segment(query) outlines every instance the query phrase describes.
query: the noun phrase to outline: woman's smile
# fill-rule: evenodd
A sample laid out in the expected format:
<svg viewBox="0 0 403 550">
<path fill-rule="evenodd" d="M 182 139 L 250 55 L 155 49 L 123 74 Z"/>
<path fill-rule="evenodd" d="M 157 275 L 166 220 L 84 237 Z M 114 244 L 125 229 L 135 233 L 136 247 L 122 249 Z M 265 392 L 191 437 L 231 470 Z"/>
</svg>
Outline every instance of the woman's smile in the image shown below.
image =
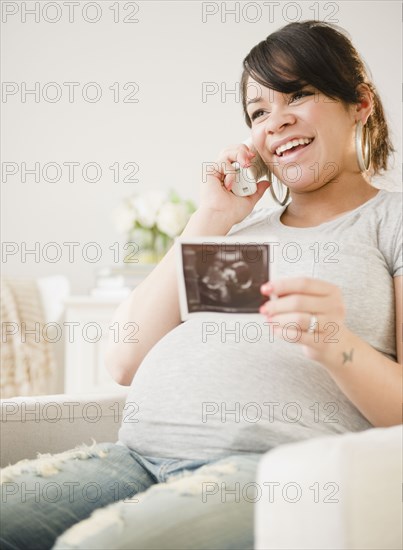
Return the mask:
<svg viewBox="0 0 403 550">
<path fill-rule="evenodd" d="M 279 154 L 275 153 L 274 157 L 279 163 L 279 164 L 283 165 L 289 162 L 295 162 L 297 158 L 298 160 L 308 151 L 312 149 L 312 144 L 314 140 L 312 139 L 309 143 L 299 144 L 283 151 Z"/>
</svg>

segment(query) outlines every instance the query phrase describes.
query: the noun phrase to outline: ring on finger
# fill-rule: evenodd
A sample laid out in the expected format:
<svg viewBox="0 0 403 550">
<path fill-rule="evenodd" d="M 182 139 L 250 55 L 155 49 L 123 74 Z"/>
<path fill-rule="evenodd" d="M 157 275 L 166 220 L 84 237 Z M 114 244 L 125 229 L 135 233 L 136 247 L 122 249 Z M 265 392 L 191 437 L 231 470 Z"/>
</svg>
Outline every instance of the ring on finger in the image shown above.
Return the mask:
<svg viewBox="0 0 403 550">
<path fill-rule="evenodd" d="M 313 333 L 318 324 L 318 320 L 317 316 L 313 313 L 311 313 L 310 316 L 309 326 L 307 330 L 308 333 Z"/>
</svg>

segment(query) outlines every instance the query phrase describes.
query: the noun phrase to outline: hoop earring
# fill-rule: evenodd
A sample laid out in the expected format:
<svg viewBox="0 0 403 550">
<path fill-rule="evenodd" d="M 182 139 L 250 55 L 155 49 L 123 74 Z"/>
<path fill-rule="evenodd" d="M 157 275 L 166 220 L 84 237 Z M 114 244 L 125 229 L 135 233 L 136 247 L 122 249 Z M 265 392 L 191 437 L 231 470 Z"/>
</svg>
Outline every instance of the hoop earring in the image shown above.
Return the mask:
<svg viewBox="0 0 403 550">
<path fill-rule="evenodd" d="M 287 202 L 289 198 L 290 192 L 289 188 L 282 183 L 271 171 L 268 171 L 269 180 L 271 183 L 270 188 L 269 188 L 272 196 L 275 202 L 281 206 L 284 206 Z M 283 189 L 285 186 L 287 190 L 285 196 L 282 200 L 279 200 L 274 191 L 273 186 L 274 182 L 276 182 L 278 188 L 281 188 L 283 193 Z"/>
<path fill-rule="evenodd" d="M 371 146 L 370 133 L 368 127 L 363 125 L 361 120 L 359 120 L 356 125 L 355 136 L 355 141 L 357 161 L 361 172 L 368 172 L 371 164 Z"/>
</svg>

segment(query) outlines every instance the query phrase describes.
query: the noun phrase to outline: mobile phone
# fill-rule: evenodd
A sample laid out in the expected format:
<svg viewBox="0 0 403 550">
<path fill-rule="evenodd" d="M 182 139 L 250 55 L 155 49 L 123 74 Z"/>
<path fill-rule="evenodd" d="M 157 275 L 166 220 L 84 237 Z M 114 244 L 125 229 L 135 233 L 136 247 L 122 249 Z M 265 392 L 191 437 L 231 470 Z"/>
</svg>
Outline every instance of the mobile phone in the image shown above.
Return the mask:
<svg viewBox="0 0 403 550">
<path fill-rule="evenodd" d="M 241 168 L 238 162 L 231 163 L 236 171 L 236 178 L 231 190 L 236 196 L 249 196 L 254 194 L 257 190 L 257 181 L 268 177 L 267 167 L 262 159 L 253 146 L 251 138 L 247 138 L 243 143 L 254 150 L 256 156 L 252 159 L 250 167 L 246 168 Z"/>
</svg>

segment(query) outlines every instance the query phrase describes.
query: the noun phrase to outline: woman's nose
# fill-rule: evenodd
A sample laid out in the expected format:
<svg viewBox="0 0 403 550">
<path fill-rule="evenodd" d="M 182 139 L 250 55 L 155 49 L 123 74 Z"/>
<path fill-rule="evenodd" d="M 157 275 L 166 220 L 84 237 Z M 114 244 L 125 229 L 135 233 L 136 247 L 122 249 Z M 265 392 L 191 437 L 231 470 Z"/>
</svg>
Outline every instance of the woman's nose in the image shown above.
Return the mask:
<svg viewBox="0 0 403 550">
<path fill-rule="evenodd" d="M 267 119 L 265 129 L 267 134 L 273 134 L 278 132 L 282 130 L 286 126 L 291 125 L 295 123 L 296 119 L 295 115 L 291 112 L 285 107 L 279 107 L 271 111 L 270 115 Z"/>
</svg>

